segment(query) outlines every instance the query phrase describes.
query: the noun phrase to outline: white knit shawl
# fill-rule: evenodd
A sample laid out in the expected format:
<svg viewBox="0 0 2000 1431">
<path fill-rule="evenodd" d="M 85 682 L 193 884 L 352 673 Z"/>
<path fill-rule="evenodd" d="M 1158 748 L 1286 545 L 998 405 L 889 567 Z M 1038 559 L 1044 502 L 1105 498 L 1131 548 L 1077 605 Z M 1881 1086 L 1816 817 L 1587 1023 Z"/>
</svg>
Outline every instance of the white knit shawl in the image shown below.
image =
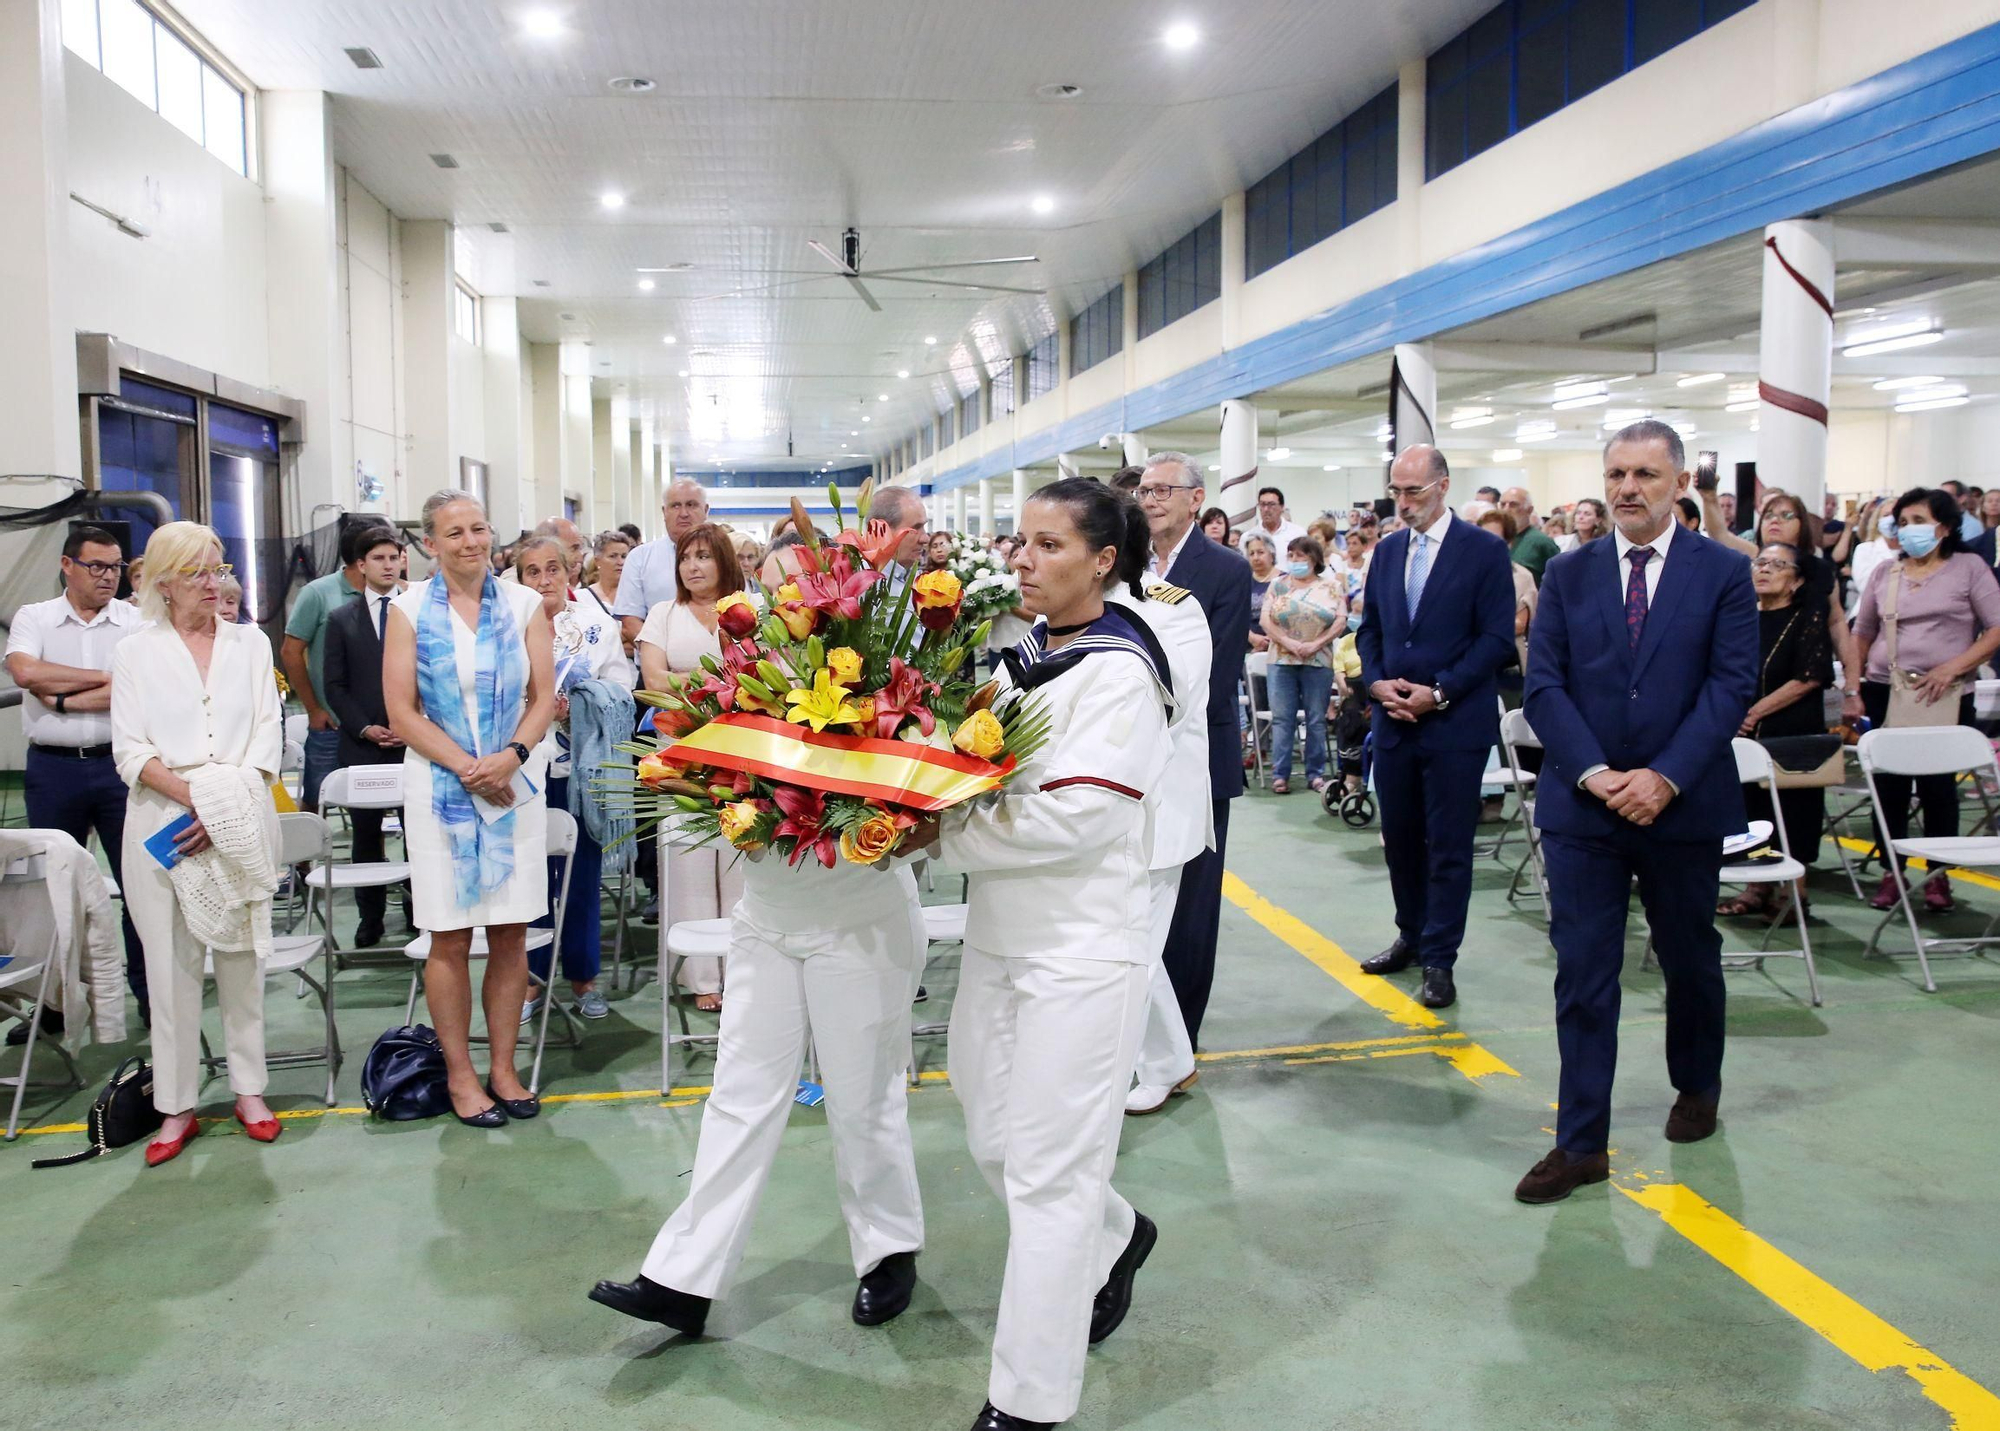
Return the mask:
<svg viewBox="0 0 2000 1431">
<path fill-rule="evenodd" d="M 215 951 L 254 951 L 261 962 L 271 955 L 271 910 L 273 895 L 280 878 L 276 860 L 278 837 L 275 809 L 263 776 L 254 769 L 213 763 L 185 772 L 196 811 L 212 842 L 209 850 L 177 861 L 170 872 L 183 918 L 196 941 Z"/>
</svg>

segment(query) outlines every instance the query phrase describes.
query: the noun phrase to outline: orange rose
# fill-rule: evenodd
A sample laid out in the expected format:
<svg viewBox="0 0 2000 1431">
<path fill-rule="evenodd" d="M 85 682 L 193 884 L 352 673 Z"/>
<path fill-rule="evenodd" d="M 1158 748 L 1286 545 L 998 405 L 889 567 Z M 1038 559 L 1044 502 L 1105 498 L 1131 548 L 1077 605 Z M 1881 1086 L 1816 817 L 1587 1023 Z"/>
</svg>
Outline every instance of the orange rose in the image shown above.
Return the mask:
<svg viewBox="0 0 2000 1431">
<path fill-rule="evenodd" d="M 862 676 L 863 661 L 861 655 L 851 647 L 835 647 L 826 653 L 826 664 L 835 682 L 851 688 L 859 684 Z"/>
<path fill-rule="evenodd" d="M 641 784 L 656 788 L 666 781 L 679 778 L 684 772 L 684 768 L 667 761 L 663 755 L 656 752 L 643 757 L 637 762 L 636 775 Z"/>
<path fill-rule="evenodd" d="M 842 856 L 850 862 L 858 864 L 873 864 L 891 851 L 899 843 L 902 831 L 896 818 L 886 810 L 879 809 L 858 827 L 840 835 L 839 846 Z"/>
<path fill-rule="evenodd" d="M 953 746 L 962 752 L 983 760 L 993 760 L 1003 752 L 1005 744 L 1004 731 L 998 719 L 986 708 L 972 713 L 959 725 L 952 738 Z"/>
<path fill-rule="evenodd" d="M 741 801 L 723 806 L 718 810 L 718 823 L 721 834 L 737 849 L 761 848 L 763 842 L 754 838 L 756 827 L 762 813 L 754 802 Z"/>
<path fill-rule="evenodd" d="M 952 572 L 940 570 L 921 574 L 912 583 L 913 600 L 919 609 L 953 607 L 960 603 L 963 594 L 960 580 Z"/>
</svg>

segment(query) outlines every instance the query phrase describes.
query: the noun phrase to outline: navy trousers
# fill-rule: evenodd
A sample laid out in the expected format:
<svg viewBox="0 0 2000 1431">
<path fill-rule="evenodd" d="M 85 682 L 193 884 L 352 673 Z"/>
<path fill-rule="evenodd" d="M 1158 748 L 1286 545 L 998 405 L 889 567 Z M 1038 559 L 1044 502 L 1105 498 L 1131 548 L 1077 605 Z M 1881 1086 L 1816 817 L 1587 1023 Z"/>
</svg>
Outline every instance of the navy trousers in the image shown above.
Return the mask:
<svg viewBox="0 0 2000 1431">
<path fill-rule="evenodd" d="M 1179 1004 L 1191 1044 L 1195 1044 L 1210 995 L 1215 967 L 1230 799 L 1212 799 L 1216 848 L 1204 851 L 1185 864 L 1165 945 L 1162 961 Z"/>
<path fill-rule="evenodd" d="M 1666 988 L 1666 1059 L 1670 1083 L 1680 1094 L 1707 1095 L 1719 1090 L 1724 1048 L 1726 994 L 1714 910 L 1719 890 L 1722 845 L 1661 840 L 1624 822 L 1607 839 L 1544 832 L 1541 840 L 1550 889 L 1551 939 L 1558 959 L 1555 986 L 1558 1041 L 1561 1061 L 1557 1145 L 1575 1156 L 1607 1150 L 1630 888 L 1635 876 Z"/>
<path fill-rule="evenodd" d="M 574 983 L 590 983 L 600 975 L 602 934 L 601 903 L 602 848 L 579 819 L 577 847 L 573 859 L 568 902 L 557 939 L 563 975 Z M 533 922 L 536 928 L 550 928 L 553 924 L 553 905 L 560 886 L 561 859 L 552 856 L 547 863 L 551 913 Z M 567 810 L 570 778 L 549 778 L 547 790 L 548 809 Z M 549 948 L 529 951 L 529 965 L 538 978 L 549 979 L 553 960 Z"/>
<path fill-rule="evenodd" d="M 1373 769 L 1398 933 L 1424 967 L 1454 968 L 1464 935 L 1472 883 L 1473 848 L 1480 810 L 1480 781 L 1487 764 L 1487 750 L 1424 751 L 1407 739 L 1392 746 L 1376 743 Z"/>
<path fill-rule="evenodd" d="M 113 875 L 123 889 L 122 844 L 128 793 L 110 756 L 81 759 L 48 754 L 30 747 L 25 758 L 24 789 L 29 826 L 62 830 L 83 845 L 94 828 Z M 150 1023 L 150 1008 L 143 948 L 127 912 L 122 918 L 128 984 L 139 1005 L 142 1021 Z"/>
</svg>

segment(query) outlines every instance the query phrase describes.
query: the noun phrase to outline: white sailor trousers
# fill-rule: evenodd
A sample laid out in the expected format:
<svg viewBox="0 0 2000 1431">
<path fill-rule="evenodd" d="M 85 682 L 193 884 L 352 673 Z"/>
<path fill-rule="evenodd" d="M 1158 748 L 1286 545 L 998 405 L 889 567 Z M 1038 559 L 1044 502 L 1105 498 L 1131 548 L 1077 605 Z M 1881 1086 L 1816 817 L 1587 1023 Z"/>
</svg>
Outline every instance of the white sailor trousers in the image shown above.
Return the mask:
<svg viewBox="0 0 2000 1431">
<path fill-rule="evenodd" d="M 922 1249 L 923 1219 L 907 1112 L 906 1078 L 912 998 L 922 953 L 914 910 L 858 927 L 781 931 L 760 922 L 740 905 L 733 917 L 714 1086 L 704 1109 L 695 1163 L 686 1197 L 661 1229 L 642 1267 L 646 1278 L 694 1296 L 720 1297 L 733 1282 L 791 1110 L 810 1036 L 822 1072 L 839 1195 L 857 1278 L 892 1253 Z"/>
<path fill-rule="evenodd" d="M 1161 959 L 1173 917 L 1184 865 L 1151 871 L 1149 885 L 1150 908 L 1149 949 L 1152 961 L 1149 983 L 1149 1004 L 1137 1057 L 1136 1078 L 1138 1084 L 1169 1088 L 1189 1076 L 1195 1070 L 1195 1052 L 1170 978 Z"/>
<path fill-rule="evenodd" d="M 170 874 L 145 847 L 145 841 L 188 811 L 163 795 L 141 785 L 129 794 L 122 853 L 122 888 L 126 909 L 142 942 L 149 991 L 155 1108 L 169 1116 L 195 1108 L 201 1086 L 201 1046 L 205 951 L 185 923 Z M 214 951 L 214 973 L 231 1091 L 240 1096 L 262 1095 L 268 1086 L 264 1018 L 265 977 L 254 951 Z"/>
<path fill-rule="evenodd" d="M 1144 964 L 1057 956 L 1000 957 L 967 945 L 952 1015 L 949 1060 L 952 1084 L 963 1106 L 971 1155 L 1008 1210 L 1009 1240 L 989 1384 L 989 1399 L 1001 1410 L 1023 1419 L 1062 1422 L 1076 1412 L 1083 1382 L 1093 1299 L 1135 1231 L 1135 1210 L 1110 1185 L 1134 1059 L 1147 1006 L 1150 971 Z"/>
</svg>

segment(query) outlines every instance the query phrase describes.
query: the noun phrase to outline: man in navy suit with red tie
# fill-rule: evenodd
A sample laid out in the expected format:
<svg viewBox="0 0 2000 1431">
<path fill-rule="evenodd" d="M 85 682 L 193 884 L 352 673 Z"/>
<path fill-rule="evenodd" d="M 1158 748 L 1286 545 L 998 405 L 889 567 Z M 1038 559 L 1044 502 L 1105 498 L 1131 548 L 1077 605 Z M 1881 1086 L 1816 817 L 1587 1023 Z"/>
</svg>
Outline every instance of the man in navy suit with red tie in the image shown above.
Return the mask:
<svg viewBox="0 0 2000 1431">
<path fill-rule="evenodd" d="M 1373 708 L 1374 767 L 1398 936 L 1390 948 L 1361 964 L 1365 973 L 1382 975 L 1421 965 L 1423 1004 L 1438 1009 L 1456 1001 L 1454 968 L 1467 921 L 1481 779 L 1499 732 L 1497 672 L 1513 656 L 1515 598 L 1507 545 L 1495 535 L 1450 513 L 1447 460 L 1433 446 L 1415 445 L 1399 454 L 1391 468 L 1389 489 L 1405 527 L 1381 542 L 1370 565 L 1364 596 L 1365 618 L 1356 643 Z"/>
<path fill-rule="evenodd" d="M 1671 427 L 1650 418 L 1622 429 L 1605 448 L 1605 495 L 1615 533 L 1550 561 L 1532 629 L 1524 710 L 1545 751 L 1535 809 L 1550 891 L 1561 1074 L 1556 1147 L 1519 1182 L 1515 1197 L 1526 1203 L 1552 1203 L 1608 1176 L 1607 1150 L 1630 885 L 1635 877 L 1666 986 L 1666 1059 L 1677 1097 L 1664 1128 L 1668 1140 L 1691 1143 L 1715 1132 L 1723 1056 L 1725 995 L 1715 914 L 1724 839 L 1745 830 L 1745 813 L 1731 743 L 1756 693 L 1760 629 L 1747 558 L 1678 524 L 1674 506 L 1690 485 L 1681 438 Z"/>
</svg>

